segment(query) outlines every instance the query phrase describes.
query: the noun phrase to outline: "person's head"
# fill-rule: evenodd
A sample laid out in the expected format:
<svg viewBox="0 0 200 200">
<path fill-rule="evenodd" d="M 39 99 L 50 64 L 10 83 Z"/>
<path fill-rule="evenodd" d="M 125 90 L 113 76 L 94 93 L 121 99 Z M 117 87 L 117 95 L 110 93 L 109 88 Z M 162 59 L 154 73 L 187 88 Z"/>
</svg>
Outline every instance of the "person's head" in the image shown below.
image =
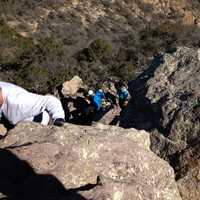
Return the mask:
<svg viewBox="0 0 200 200">
<path fill-rule="evenodd" d="M 122 90 L 123 92 L 128 90 L 127 89 L 125 86 L 122 86 L 121 88 L 121 92 Z"/>
<path fill-rule="evenodd" d="M 89 97 L 90 96 L 93 96 L 94 95 L 94 91 L 90 89 L 88 92 Z"/>
<path fill-rule="evenodd" d="M 87 90 L 84 90 L 82 91 L 83 97 L 87 97 L 88 95 L 88 94 Z"/>
<path fill-rule="evenodd" d="M 122 87 L 126 87 L 126 84 L 124 82 L 120 81 L 119 80 L 116 84 L 115 82 L 115 88 L 117 89 L 121 89 Z"/>
<path fill-rule="evenodd" d="M 77 93 L 82 94 L 83 94 L 83 95 L 87 93 L 87 92 L 88 91 L 83 88 L 79 88 L 77 92 Z"/>
<path fill-rule="evenodd" d="M 102 89 L 103 85 L 102 81 L 98 81 L 100 82 L 96 83 L 95 88 L 97 90 Z"/>
</svg>

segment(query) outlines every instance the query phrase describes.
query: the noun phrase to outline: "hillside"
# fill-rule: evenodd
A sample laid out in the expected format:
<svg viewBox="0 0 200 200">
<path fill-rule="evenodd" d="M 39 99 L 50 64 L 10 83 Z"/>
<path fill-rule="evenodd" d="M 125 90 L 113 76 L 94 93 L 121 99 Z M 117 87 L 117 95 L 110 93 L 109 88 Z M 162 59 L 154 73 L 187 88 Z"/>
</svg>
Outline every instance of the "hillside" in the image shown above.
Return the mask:
<svg viewBox="0 0 200 200">
<path fill-rule="evenodd" d="M 0 24 L 0 59 L 1 79 L 8 79 L 26 87 L 26 88 L 44 92 L 75 74 L 79 75 L 90 84 L 94 84 L 100 78 L 112 77 L 121 78 L 125 80 L 132 80 L 152 59 L 152 55 L 158 52 L 172 51 L 179 45 L 198 47 L 200 42 L 199 35 L 200 18 L 199 17 L 200 3 L 196 0 L 191 1 L 185 0 L 172 1 L 160 0 L 156 1 L 146 0 L 141 1 L 135 0 L 127 1 L 107 0 L 91 0 L 87 1 L 69 0 L 40 0 L 35 1 L 31 0 L 25 0 L 19 1 L 9 0 L 0 2 L 1 19 Z"/>
</svg>

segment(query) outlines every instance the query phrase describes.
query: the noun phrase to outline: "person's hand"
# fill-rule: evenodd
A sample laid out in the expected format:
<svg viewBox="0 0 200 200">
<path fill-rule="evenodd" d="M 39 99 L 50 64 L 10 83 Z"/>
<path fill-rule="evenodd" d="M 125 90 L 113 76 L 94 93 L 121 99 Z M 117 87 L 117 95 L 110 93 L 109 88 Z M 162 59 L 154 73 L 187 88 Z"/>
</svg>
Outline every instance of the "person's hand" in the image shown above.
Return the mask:
<svg viewBox="0 0 200 200">
<path fill-rule="evenodd" d="M 123 104 L 124 108 L 125 107 L 128 105 L 128 101 L 125 101 Z"/>
<path fill-rule="evenodd" d="M 58 126 L 60 127 L 64 125 L 65 121 L 63 118 L 58 118 L 54 120 L 53 125 Z"/>
<path fill-rule="evenodd" d="M 107 106 L 111 106 L 111 102 L 106 102 L 106 106 L 109 107 Z"/>
</svg>

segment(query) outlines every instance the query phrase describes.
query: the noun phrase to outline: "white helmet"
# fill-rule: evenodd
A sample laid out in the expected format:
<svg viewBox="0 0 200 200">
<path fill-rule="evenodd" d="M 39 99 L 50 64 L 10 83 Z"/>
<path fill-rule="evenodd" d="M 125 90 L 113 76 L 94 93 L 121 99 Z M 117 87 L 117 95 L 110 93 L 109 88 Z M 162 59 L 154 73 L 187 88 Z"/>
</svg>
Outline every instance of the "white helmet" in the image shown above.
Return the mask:
<svg viewBox="0 0 200 200">
<path fill-rule="evenodd" d="M 92 90 L 90 90 L 89 89 L 88 94 L 92 96 L 93 94 L 94 96 L 94 91 Z"/>
</svg>

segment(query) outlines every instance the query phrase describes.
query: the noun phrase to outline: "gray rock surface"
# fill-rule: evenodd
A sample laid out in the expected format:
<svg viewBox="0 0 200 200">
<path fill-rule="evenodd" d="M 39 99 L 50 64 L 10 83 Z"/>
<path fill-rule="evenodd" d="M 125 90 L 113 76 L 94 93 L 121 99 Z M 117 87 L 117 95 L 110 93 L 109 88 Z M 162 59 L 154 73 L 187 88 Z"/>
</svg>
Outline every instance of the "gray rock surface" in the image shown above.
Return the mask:
<svg viewBox="0 0 200 200">
<path fill-rule="evenodd" d="M 161 108 L 161 112 L 160 125 L 162 128 L 165 135 L 169 138 L 174 141 L 182 140 L 190 143 L 198 137 L 200 136 L 200 97 L 200 63 L 198 59 L 197 50 L 188 48 L 179 48 L 173 55 L 167 54 L 164 57 L 164 64 L 159 67 L 154 73 L 154 77 L 147 82 L 148 91 L 147 92 L 146 97 L 151 100 L 151 104 L 155 104 L 162 99 L 166 98 L 166 100 L 162 103 Z"/>
<path fill-rule="evenodd" d="M 200 96 L 199 92 L 200 84 L 200 63 L 198 59 L 197 50 L 180 46 L 175 53 L 157 56 L 146 71 L 130 84 L 130 90 L 133 95 L 133 99 L 121 123 L 123 126 L 134 127 L 141 129 L 147 129 L 149 130 L 156 129 L 165 136 L 174 141 L 184 140 L 188 143 L 192 142 L 195 138 L 199 137 L 200 127 L 199 119 L 200 115 L 199 111 L 200 105 Z"/>
<path fill-rule="evenodd" d="M 139 129 L 154 130 L 156 129 L 166 137 L 175 142 L 184 141 L 189 144 L 199 137 L 200 131 L 200 123 L 199 119 L 200 115 L 200 96 L 199 92 L 200 84 L 200 64 L 198 57 L 197 50 L 180 46 L 175 53 L 157 56 L 146 71 L 130 84 L 130 89 L 134 99 L 130 103 L 129 107 L 121 120 L 121 125 L 127 127 L 135 127 Z"/>
<path fill-rule="evenodd" d="M 119 120 L 121 109 L 119 108 L 121 107 L 116 106 L 112 107 L 107 109 L 106 108 L 104 112 L 98 114 L 98 112 L 96 115 L 93 120 L 106 125 L 117 125 L 119 124 Z"/>
<path fill-rule="evenodd" d="M 147 70 L 143 72 L 140 76 L 129 85 L 133 98 L 121 119 L 120 126 L 137 128 L 147 130 L 151 132 L 151 149 L 160 156 L 169 162 L 174 167 L 181 194 L 183 199 L 198 199 L 199 181 L 195 178 L 199 172 L 199 156 L 196 156 L 196 161 L 192 160 L 194 155 L 199 155 L 200 121 L 200 95 L 199 91 L 200 87 L 200 62 L 198 58 L 198 50 L 193 48 L 180 47 L 174 52 L 155 56 L 154 60 Z M 185 171 L 179 170 L 183 167 Z M 194 152 L 188 154 L 187 151 Z M 187 156 L 182 156 L 184 151 L 184 155 L 187 154 Z M 196 145 L 194 148 L 194 142 Z"/>
<path fill-rule="evenodd" d="M 79 188 L 79 194 L 82 198 L 97 200 L 107 199 L 118 200 L 134 200 L 143 199 L 161 200 L 165 199 L 174 200 L 181 200 L 174 178 L 173 169 L 163 160 L 158 157 L 149 149 L 150 143 L 150 138 L 148 133 L 144 131 L 138 131 L 134 129 L 125 129 L 117 127 L 99 124 L 94 127 L 78 126 L 67 124 L 62 128 L 52 127 L 42 127 L 38 124 L 22 123 L 12 130 L 4 140 L 0 142 L 1 149 L 8 151 L 22 160 L 26 160 L 35 171 L 34 173 L 41 174 L 51 174 L 68 189 L 75 188 Z M 33 177 L 19 181 L 28 191 L 28 185 L 36 188 L 41 187 L 43 192 L 46 187 L 39 182 L 37 186 L 34 186 Z M 80 192 L 80 187 L 86 186 L 95 186 Z M 48 186 L 48 193 L 51 194 L 52 187 Z M 7 184 L 9 182 L 3 183 L 1 178 L 0 184 Z M 51 198 L 45 195 L 46 200 Z M 10 163 L 8 169 L 12 167 Z M 26 173 L 22 175 L 26 178 Z M 80 197 L 72 199 L 81 199 Z M 25 184 L 27 180 L 29 184 Z M 58 197 L 55 199 L 63 199 Z M 38 175 L 44 177 L 43 175 Z"/>
</svg>

